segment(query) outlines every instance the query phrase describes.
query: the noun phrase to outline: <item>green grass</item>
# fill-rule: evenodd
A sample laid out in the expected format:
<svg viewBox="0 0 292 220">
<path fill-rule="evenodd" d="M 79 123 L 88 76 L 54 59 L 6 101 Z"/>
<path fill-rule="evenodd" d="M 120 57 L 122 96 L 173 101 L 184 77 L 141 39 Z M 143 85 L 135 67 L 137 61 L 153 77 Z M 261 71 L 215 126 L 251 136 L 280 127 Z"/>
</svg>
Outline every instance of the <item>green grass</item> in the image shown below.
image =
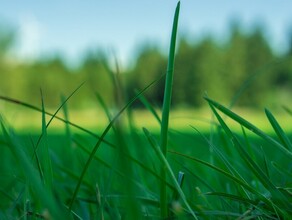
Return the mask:
<svg viewBox="0 0 292 220">
<path fill-rule="evenodd" d="M 212 140 L 195 130 L 191 133 L 182 133 L 178 131 L 171 131 L 169 135 L 169 147 L 167 160 L 151 140 L 158 140 L 159 134 L 152 134 L 150 143 L 137 127 L 137 132 L 123 134 L 128 151 L 121 151 L 118 145 L 120 141 L 114 131 L 106 137 L 113 142 L 113 146 L 103 143 L 93 157 L 91 164 L 85 175 L 71 211 L 69 219 L 77 215 L 84 220 L 88 217 L 96 218 L 102 214 L 106 218 L 118 218 L 122 216 L 129 216 L 133 208 L 128 199 L 136 201 L 136 212 L 134 218 L 160 218 L 160 193 L 159 184 L 161 183 L 160 170 L 161 163 L 167 164 L 167 183 L 171 215 L 176 215 L 182 218 L 190 216 L 189 206 L 199 219 L 204 218 L 234 218 L 246 215 L 246 217 L 259 216 L 263 218 L 275 216 L 283 217 L 291 215 L 291 197 L 290 193 L 291 183 L 291 161 L 281 151 L 277 152 L 272 144 L 260 138 L 253 137 L 245 139 L 243 135 L 235 135 L 240 145 L 250 145 L 251 155 L 245 155 L 238 145 L 235 149 L 231 138 L 220 129 L 214 134 Z M 36 162 L 31 159 L 34 143 L 38 141 L 39 135 L 27 136 L 29 135 L 17 136 L 11 132 L 1 135 L 1 142 L 2 149 L 1 160 L 3 164 L 1 172 L 1 216 L 6 219 L 32 214 L 44 215 L 45 212 L 57 217 L 68 214 L 68 207 L 86 161 L 91 154 L 97 139 L 87 134 L 73 134 L 71 140 L 73 145 L 68 141 L 68 137 L 64 135 L 48 135 L 46 141 L 50 149 L 53 174 L 53 193 L 43 184 Z M 185 175 L 183 184 L 180 186 L 174 178 L 182 171 Z M 129 162 L 131 168 L 122 166 L 121 162 Z M 177 191 L 179 196 L 177 201 L 172 201 Z M 130 192 L 125 186 L 125 182 L 132 188 Z M 28 202 L 31 208 L 25 209 Z"/>
<path fill-rule="evenodd" d="M 272 130 L 267 132 L 249 120 L 210 98 L 205 96 L 206 102 L 210 107 L 214 120 L 206 123 L 209 129 L 204 128 L 203 132 L 192 120 L 198 116 L 192 116 L 182 124 L 187 130 L 175 125 L 176 117 L 171 117 L 171 99 L 175 46 L 179 7 L 179 3 L 175 13 L 166 78 L 164 101 L 161 113 L 154 108 L 150 101 L 144 98 L 143 93 L 156 84 L 156 80 L 123 105 L 120 98 L 116 107 L 120 110 L 113 113 L 103 100 L 102 95 L 96 94 L 97 102 L 104 111 L 100 129 L 94 131 L 71 121 L 71 115 L 67 103 L 82 86 L 79 87 L 66 98 L 62 97 L 60 106 L 52 113 L 45 108 L 45 101 L 41 98 L 42 106 L 38 107 L 8 97 L 2 98 L 7 102 L 23 107 L 39 114 L 39 129 L 18 134 L 5 120 L 5 115 L 0 115 L 1 130 L 0 135 L 1 158 L 0 174 L 0 219 L 289 219 L 292 214 L 292 158 L 291 134 L 287 132 L 273 113 L 267 109 L 262 113 Z M 141 101 L 150 114 L 138 123 L 133 118 L 134 113 L 131 105 L 137 101 Z M 50 127 L 59 120 L 63 126 L 63 134 L 56 134 Z M 115 80 L 115 74 L 111 73 L 116 92 L 121 92 L 121 87 Z M 154 129 L 148 124 L 151 119 L 161 129 Z M 291 119 L 291 109 L 284 107 L 289 119 Z M 87 121 L 96 121 L 91 115 L 87 115 Z M 241 129 L 234 129 L 236 124 Z"/>
<path fill-rule="evenodd" d="M 170 167 L 164 162 L 166 161 L 168 140 L 169 115 L 171 104 L 172 91 L 173 81 L 174 67 L 175 51 L 177 31 L 178 22 L 180 6 L 180 2 L 178 2 L 175 12 L 172 32 L 170 45 L 169 56 L 165 84 L 164 97 L 163 101 L 162 114 L 161 126 L 160 139 L 160 147 L 158 144 L 158 148 L 161 148 L 162 158 L 164 159 L 161 165 L 161 173 L 162 181 L 160 187 L 161 216 L 162 218 L 166 218 L 168 215 L 167 187 L 165 183 L 166 177 L 166 169 Z M 146 129 L 144 130 L 146 133 L 148 138 L 150 138 L 148 131 Z M 155 144 L 153 144 L 155 150 Z M 158 153 L 161 151 L 157 151 Z"/>
</svg>

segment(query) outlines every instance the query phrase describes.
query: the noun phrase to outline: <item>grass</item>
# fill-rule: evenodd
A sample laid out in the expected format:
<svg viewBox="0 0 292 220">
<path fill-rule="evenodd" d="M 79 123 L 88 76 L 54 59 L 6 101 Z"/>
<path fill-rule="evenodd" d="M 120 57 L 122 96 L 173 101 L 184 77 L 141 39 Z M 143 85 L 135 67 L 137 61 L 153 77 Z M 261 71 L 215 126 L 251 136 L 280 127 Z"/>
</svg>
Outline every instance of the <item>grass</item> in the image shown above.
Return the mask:
<svg viewBox="0 0 292 220">
<path fill-rule="evenodd" d="M 166 177 L 166 169 L 170 167 L 165 163 L 167 154 L 168 137 L 169 115 L 171 105 L 172 89 L 173 83 L 174 65 L 175 53 L 176 39 L 178 22 L 180 6 L 180 2 L 178 2 L 175 12 L 172 32 L 170 45 L 169 56 L 165 84 L 162 112 L 161 128 L 160 137 L 160 146 L 162 154 L 164 160 L 161 164 L 161 174 L 162 180 L 160 186 L 160 191 L 161 213 L 161 217 L 165 219 L 168 215 L 167 187 L 165 183 Z M 144 129 L 149 139 L 150 138 L 147 130 Z"/>
<path fill-rule="evenodd" d="M 116 218 L 127 215 L 132 209 L 130 203 L 125 201 L 129 195 L 138 203 L 136 218 L 141 217 L 152 219 L 160 216 L 160 195 L 159 185 L 162 180 L 160 176 L 160 162 L 168 164 L 167 179 L 168 197 L 173 215 L 188 218 L 190 213 L 180 192 L 178 202 L 172 201 L 173 196 L 177 193 L 178 183 L 173 179 L 182 171 L 185 175 L 184 182 L 181 188 L 190 207 L 199 218 L 225 218 L 245 216 L 250 217 L 260 216 L 262 217 L 289 216 L 289 207 L 279 201 L 286 201 L 278 198 L 277 193 L 284 194 L 291 203 L 290 193 L 291 181 L 291 160 L 284 155 L 282 151 L 273 148 L 273 144 L 262 139 L 247 135 L 247 139 L 242 135 L 234 134 L 241 145 L 250 146 L 250 158 L 244 159 L 239 147 L 234 149 L 232 139 L 219 127 L 211 139 L 193 129 L 192 134 L 173 130 L 169 132 L 169 144 L 167 161 L 155 144 L 153 147 L 152 140 L 159 140 L 159 133 L 152 134 L 150 143 L 148 135 L 144 137 L 139 128 L 135 128 L 136 132 L 122 134 L 127 141 L 126 145 L 129 151 L 124 152 L 119 149 L 119 139 L 113 131 L 106 136 L 113 144 L 102 143 L 99 149 L 93 157 L 91 164 L 85 175 L 71 212 L 71 218 L 77 215 L 84 220 L 88 217 L 95 218 L 103 213 L 104 218 Z M 54 195 L 44 187 L 40 177 L 37 164 L 31 160 L 33 148 L 39 137 L 35 135 L 15 135 L 4 127 L 7 134 L 1 136 L 1 144 L 3 151 L 1 156 L 3 161 L 1 187 L 2 191 L 1 212 L 4 219 L 11 217 L 26 215 L 30 213 L 43 215 L 47 212 L 54 216 L 67 213 L 68 203 L 71 199 L 75 188 L 88 157 L 92 154 L 97 138 L 88 134 L 73 133 L 70 139 L 64 135 L 48 134 L 46 142 L 50 149 L 54 177 L 53 182 Z M 127 179 L 134 190 L 130 194 L 120 179 Z M 132 167 L 132 171 L 119 165 L 124 161 L 128 161 Z M 27 211 L 23 208 L 27 200 L 31 205 Z M 29 196 L 23 197 L 25 187 Z M 54 206 L 61 207 L 61 210 L 54 211 Z M 249 164 L 253 160 L 257 164 Z"/>
<path fill-rule="evenodd" d="M 47 111 L 43 98 L 41 108 L 7 97 L 0 97 L 5 101 L 27 109 L 38 114 L 39 127 L 25 134 L 15 132 L 1 114 L 0 119 L 1 126 L 0 145 L 1 149 L 0 186 L 0 219 L 289 219 L 292 214 L 292 189 L 291 136 L 272 112 L 266 109 L 262 114 L 270 128 L 269 133 L 257 125 L 257 121 L 250 120 L 210 98 L 204 97 L 215 120 L 204 122 L 206 126 L 202 131 L 193 114 L 186 118 L 185 111 L 171 113 L 170 107 L 175 49 L 175 38 L 179 7 L 179 3 L 175 15 L 166 78 L 164 102 L 161 112 L 153 107 L 150 101 L 143 98 L 143 93 L 156 84 L 156 80 L 123 105 L 118 99 L 118 112 L 112 112 L 103 101 L 101 95 L 97 95 L 97 103 L 102 107 L 96 110 L 100 115 L 100 109 L 104 110 L 103 121 L 95 120 L 94 115 L 86 114 L 86 120 L 99 124 L 99 128 L 95 130 L 71 121 L 72 116 L 67 104 L 82 85 L 66 98 L 62 97 L 60 106 L 54 111 Z M 131 104 L 136 101 L 141 101 L 145 106 L 148 116 L 137 123 Z M 59 121 L 63 127 L 62 134 L 53 133 L 52 126 Z M 292 117 L 291 110 L 284 106 L 288 119 Z M 179 116 L 183 116 L 187 121 L 178 121 Z M 115 82 L 117 92 L 122 88 Z M 149 121 L 155 121 L 155 130 Z M 27 126 L 34 122 L 27 121 Z"/>
</svg>

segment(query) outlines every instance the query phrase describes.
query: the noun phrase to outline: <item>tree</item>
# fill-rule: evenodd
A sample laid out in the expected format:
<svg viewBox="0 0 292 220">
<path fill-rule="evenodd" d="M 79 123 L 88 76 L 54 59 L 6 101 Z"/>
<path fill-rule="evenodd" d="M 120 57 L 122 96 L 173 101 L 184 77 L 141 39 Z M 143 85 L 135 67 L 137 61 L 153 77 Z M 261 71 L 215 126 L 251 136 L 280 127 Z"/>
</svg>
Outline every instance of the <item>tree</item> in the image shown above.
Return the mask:
<svg viewBox="0 0 292 220">
<path fill-rule="evenodd" d="M 174 92 L 173 96 L 175 104 L 186 104 L 193 107 L 202 105 L 204 101 L 202 97 L 206 91 L 209 94 L 214 98 L 222 98 L 224 91 L 222 88 L 223 82 L 220 82 L 221 77 L 220 75 L 221 55 L 217 45 L 212 38 L 205 38 L 200 42 L 192 46 L 186 39 L 181 39 L 178 49 L 176 60 L 174 86 Z"/>
<path fill-rule="evenodd" d="M 263 31 L 260 27 L 256 27 L 250 34 L 245 34 L 241 31 L 240 26 L 237 24 L 231 28 L 231 37 L 226 46 L 225 61 L 226 70 L 224 78 L 226 83 L 226 87 L 229 91 L 227 92 L 230 102 L 240 91 L 242 96 L 237 96 L 238 100 L 236 100 L 238 104 L 243 105 L 258 106 L 264 98 L 264 96 L 269 84 L 269 80 L 268 76 L 270 75 L 268 67 L 274 58 L 272 51 L 264 36 Z"/>
<path fill-rule="evenodd" d="M 113 82 L 110 73 L 107 68 L 107 59 L 105 55 L 100 51 L 89 51 L 86 55 L 78 71 L 78 76 L 80 82 L 85 81 L 85 89 L 83 89 L 82 94 L 83 98 L 87 99 L 87 104 L 92 105 L 88 101 L 91 100 L 90 94 L 94 96 L 96 92 L 97 93 L 102 96 L 104 100 L 108 105 L 112 105 L 114 101 L 114 97 Z"/>
<path fill-rule="evenodd" d="M 12 47 L 14 43 L 15 39 L 15 35 L 14 31 L 3 26 L 0 26 L 0 79 L 1 77 L 0 84 L 0 94 L 3 95 L 7 95 L 11 93 L 13 89 L 12 85 L 16 85 L 15 84 L 11 75 L 13 71 L 14 65 L 13 63 L 9 63 L 7 59 L 7 55 L 9 51 Z"/>
<path fill-rule="evenodd" d="M 270 46 L 267 42 L 265 38 L 263 29 L 258 25 L 247 38 L 246 41 L 246 47 L 245 68 L 246 74 L 248 78 L 255 76 L 253 82 L 252 80 L 250 84 L 245 93 L 245 94 L 241 100 L 243 104 L 244 103 L 254 106 L 264 104 L 260 102 L 266 98 L 267 92 L 271 86 L 271 80 L 270 80 L 272 68 L 271 64 L 274 59 L 274 55 L 273 54 Z"/>
<path fill-rule="evenodd" d="M 130 97 L 133 96 L 134 89 L 141 90 L 147 86 L 155 80 L 160 79 L 162 75 L 166 73 L 166 58 L 162 55 L 158 49 L 154 47 L 150 47 L 146 46 L 141 51 L 137 58 L 134 68 L 130 71 L 130 75 L 128 78 L 128 92 Z M 162 104 L 164 89 L 164 80 L 159 80 L 155 85 L 148 89 L 148 90 L 145 94 L 146 98 L 155 103 L 160 105 Z"/>
<path fill-rule="evenodd" d="M 11 48 L 15 42 L 15 32 L 11 29 L 7 28 L 3 26 L 0 26 L 0 59 L 4 59 L 3 58 Z"/>
</svg>

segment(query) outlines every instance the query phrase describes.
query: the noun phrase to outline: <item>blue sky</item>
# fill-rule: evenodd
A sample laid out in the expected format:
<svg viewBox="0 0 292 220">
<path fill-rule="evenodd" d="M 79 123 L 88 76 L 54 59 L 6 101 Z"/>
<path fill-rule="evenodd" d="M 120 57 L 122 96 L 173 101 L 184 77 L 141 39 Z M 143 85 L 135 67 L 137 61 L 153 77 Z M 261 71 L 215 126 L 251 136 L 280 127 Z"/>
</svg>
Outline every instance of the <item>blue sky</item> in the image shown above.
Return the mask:
<svg viewBox="0 0 292 220">
<path fill-rule="evenodd" d="M 177 2 L 176 0 L 146 0 L 142 1 L 132 0 L 119 1 L 115 0 L 100 1 L 96 0 L 53 0 L 49 1 L 31 0 L 13 0 L 9 1 L 2 1 L 0 9 L 0 23 L 7 23 L 12 25 L 18 33 L 18 40 L 14 51 L 20 58 L 34 58 L 43 55 L 58 53 L 74 62 L 84 54 L 86 50 L 98 47 L 108 51 L 114 50 L 120 61 L 125 64 L 132 55 L 139 44 L 146 41 L 157 42 L 163 49 L 167 50 L 170 34 L 174 10 Z M 249 0 L 242 1 L 226 0 L 216 1 L 207 0 L 203 1 L 195 0 L 183 0 L 181 4 L 181 11 L 179 23 L 179 35 L 186 34 L 197 40 L 210 32 L 220 40 L 227 36 L 229 24 L 232 18 L 237 18 L 246 29 L 250 28 L 256 24 L 263 24 L 266 30 L 266 34 L 276 49 L 283 50 L 287 44 L 287 33 L 292 24 L 292 0 L 259 0 L 255 1 Z"/>
</svg>

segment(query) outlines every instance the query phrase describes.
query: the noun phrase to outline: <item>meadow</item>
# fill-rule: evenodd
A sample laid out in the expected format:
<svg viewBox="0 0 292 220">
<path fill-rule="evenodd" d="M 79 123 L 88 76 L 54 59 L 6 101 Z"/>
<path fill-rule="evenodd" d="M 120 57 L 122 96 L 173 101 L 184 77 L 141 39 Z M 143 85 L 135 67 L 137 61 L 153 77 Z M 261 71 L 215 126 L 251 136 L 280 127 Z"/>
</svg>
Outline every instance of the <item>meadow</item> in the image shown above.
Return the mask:
<svg viewBox="0 0 292 220">
<path fill-rule="evenodd" d="M 252 116 L 247 112 L 232 109 L 221 104 L 206 95 L 202 98 L 210 108 L 196 111 L 189 110 L 171 111 L 171 104 L 177 27 L 179 14 L 179 2 L 175 13 L 166 74 L 162 109 L 156 109 L 142 94 L 157 83 L 157 79 L 135 95 L 127 103 L 117 105 L 116 109 L 108 108 L 101 96 L 97 98 L 100 110 L 80 113 L 75 112 L 71 114 L 67 104 L 74 95 L 78 88 L 67 97 L 62 99 L 61 105 L 54 110 L 48 110 L 41 96 L 42 106 L 35 106 L 25 102 L 5 97 L 0 99 L 21 109 L 22 113 L 0 115 L 1 128 L 0 143 L 1 150 L 0 211 L 0 219 L 290 219 L 292 215 L 291 168 L 292 149 L 290 129 L 287 121 L 291 120 L 292 112 L 289 108 L 283 108 L 285 118 L 279 118 L 267 109 Z M 146 110 L 138 112 L 131 107 L 137 101 L 142 102 Z"/>
<path fill-rule="evenodd" d="M 285 134 L 277 124 L 272 115 L 267 112 L 266 122 L 270 122 L 274 132 L 266 129 L 261 130 L 225 109 L 225 113 L 239 123 L 238 127 L 228 117 L 219 123 L 211 117 L 205 128 L 200 126 L 200 121 L 187 117 L 185 122 L 177 123 L 177 117 L 170 117 L 167 156 L 163 155 L 159 147 L 159 126 L 161 122 L 152 115 L 141 114 L 140 121 L 131 120 L 127 112 L 120 116 L 119 120 L 104 137 L 99 136 L 103 126 L 90 128 L 66 121 L 65 104 L 62 111 L 64 116 L 56 116 L 45 117 L 45 110 L 33 116 L 44 126 L 26 130 L 22 128 L 13 129 L 11 124 L 17 125 L 17 123 L 8 123 L 1 119 L 2 129 L 0 141 L 2 149 L 1 158 L 1 219 L 57 219 L 61 218 L 76 219 L 161 219 L 161 202 L 160 187 L 164 182 L 167 187 L 167 213 L 169 219 L 187 219 L 191 218 L 206 219 L 247 219 L 251 218 L 268 219 L 290 218 L 291 212 L 291 156 L 289 134 Z M 168 167 L 165 180 L 161 178 L 161 165 Z M 83 173 L 84 174 L 73 204 L 72 198 Z M 224 122 L 229 123 L 233 133 L 225 126 Z M 60 124 L 58 117 L 65 121 Z M 192 216 L 190 208 L 196 217 Z M 147 129 L 143 131 L 142 125 Z M 90 164 L 86 165 L 90 158 Z"/>
</svg>

